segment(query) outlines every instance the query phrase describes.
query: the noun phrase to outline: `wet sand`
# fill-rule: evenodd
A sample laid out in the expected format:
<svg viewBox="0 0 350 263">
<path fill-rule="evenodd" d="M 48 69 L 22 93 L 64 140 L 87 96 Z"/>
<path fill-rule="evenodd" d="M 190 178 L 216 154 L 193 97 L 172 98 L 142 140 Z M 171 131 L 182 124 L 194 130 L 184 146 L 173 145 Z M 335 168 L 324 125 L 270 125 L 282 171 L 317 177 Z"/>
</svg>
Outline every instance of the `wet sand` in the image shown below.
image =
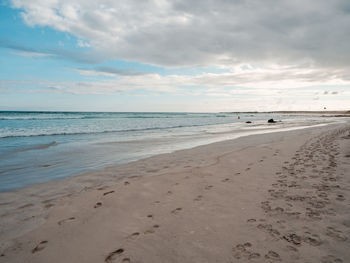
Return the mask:
<svg viewBox="0 0 350 263">
<path fill-rule="evenodd" d="M 279 262 L 348 262 L 350 255 L 350 126 L 346 124 L 251 136 L 157 156 L 60 181 L 43 184 L 19 191 L 0 194 L 0 245 L 0 262 Z"/>
</svg>

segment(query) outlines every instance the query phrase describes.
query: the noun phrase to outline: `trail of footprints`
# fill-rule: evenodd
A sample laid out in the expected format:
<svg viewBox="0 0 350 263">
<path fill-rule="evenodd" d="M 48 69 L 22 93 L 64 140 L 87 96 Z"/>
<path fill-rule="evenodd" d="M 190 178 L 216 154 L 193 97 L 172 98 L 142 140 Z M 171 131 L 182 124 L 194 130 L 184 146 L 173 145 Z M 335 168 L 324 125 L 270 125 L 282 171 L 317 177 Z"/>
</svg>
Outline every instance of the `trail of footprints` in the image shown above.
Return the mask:
<svg viewBox="0 0 350 263">
<path fill-rule="evenodd" d="M 285 242 L 285 248 L 292 253 L 299 252 L 299 247 L 306 245 L 317 247 L 322 245 L 327 237 L 332 239 L 332 242 L 345 242 L 348 238 L 342 229 L 338 229 L 331 225 L 324 228 L 321 223 L 326 222 L 330 222 L 329 218 L 337 214 L 331 206 L 335 202 L 341 202 L 346 201 L 340 185 L 342 179 L 335 176 L 337 165 L 335 157 L 339 152 L 335 139 L 346 130 L 343 130 L 318 137 L 315 141 L 312 140 L 303 145 L 296 153 L 291 162 L 284 162 L 283 171 L 276 173 L 278 180 L 274 183 L 269 191 L 269 199 L 265 201 L 261 202 L 261 207 L 267 217 L 266 221 L 263 219 L 258 220 L 253 218 L 247 220 L 247 224 L 252 224 L 278 242 L 281 241 Z M 250 243 L 244 243 L 249 245 L 240 244 L 233 248 L 234 258 L 244 258 L 249 261 L 254 259 L 259 253 L 253 254 Z M 340 263 L 345 260 L 332 255 L 322 256 L 321 252 L 319 260 L 314 262 L 333 263 Z M 271 251 L 263 258 L 273 261 L 283 261 L 276 252 Z M 300 222 L 311 221 L 312 230 L 305 225 L 300 228 Z M 277 150 L 274 155 L 278 156 Z M 301 259 L 303 255 L 299 255 Z"/>
<path fill-rule="evenodd" d="M 333 139 L 339 134 L 330 134 L 324 137 L 320 137 L 315 141 L 308 142 L 297 151 L 291 162 L 284 162 L 282 171 L 276 173 L 278 179 L 269 191 L 269 200 L 261 202 L 261 206 L 268 219 L 248 219 L 246 223 L 254 225 L 258 230 L 263 231 L 268 235 L 278 241 L 286 242 L 286 248 L 292 253 L 296 253 L 301 245 L 321 246 L 323 242 L 321 236 L 304 227 L 300 229 L 293 229 L 293 220 L 306 219 L 316 222 L 320 221 L 326 216 L 331 216 L 336 213 L 329 206 L 330 202 L 335 200 L 339 202 L 345 201 L 339 182 L 340 178 L 333 177 L 337 165 L 335 157 L 338 153 Z M 249 241 L 242 244 L 238 244 L 232 248 L 233 257 L 238 260 L 261 262 L 259 261 L 277 262 L 283 260 L 277 252 L 270 250 L 264 253 L 260 253 L 254 250 L 253 246 Z M 129 257 L 123 247 L 109 253 L 105 258 L 105 262 L 131 262 L 130 255 Z M 329 225 L 323 234 L 337 241 L 342 242 L 347 240 L 347 236 L 341 230 Z M 135 232 L 126 237 L 126 240 L 135 240 L 143 234 L 154 234 L 160 226 L 156 224 L 141 233 Z M 332 255 L 321 256 L 320 262 L 327 263 L 340 263 L 345 261 Z M 34 253 L 42 251 L 49 241 L 43 240 L 31 251 Z M 177 216 L 183 208 L 179 207 L 169 212 Z M 59 221 L 59 225 L 75 219 L 75 216 Z M 203 195 L 198 195 L 192 200 L 196 202 L 203 200 Z M 308 178 L 314 180 L 307 186 L 303 180 Z M 214 185 L 206 185 L 203 190 L 211 190 Z M 330 192 L 335 189 L 338 191 L 336 196 L 332 197 Z M 114 193 L 113 189 L 102 194 L 105 196 Z M 102 202 L 97 202 L 93 208 L 98 208 L 102 206 Z M 226 183 L 231 180 L 225 177 L 220 181 Z M 276 150 L 273 156 L 277 156 L 280 150 Z M 170 189 L 165 195 L 172 195 Z M 148 218 L 153 219 L 153 215 L 149 213 Z M 266 156 L 258 162 L 263 162 Z M 242 174 L 237 171 L 236 176 Z M 249 171 L 249 166 L 244 170 Z M 123 185 L 128 185 L 127 180 Z M 153 203 L 159 204 L 160 200 Z"/>
<path fill-rule="evenodd" d="M 254 251 L 252 247 L 253 247 L 251 243 L 247 242 L 246 243 L 237 245 L 232 249 L 233 255 L 234 258 L 239 260 L 241 259 L 250 261 L 251 260 L 260 260 L 263 256 L 259 253 Z M 263 258 L 274 261 L 281 261 L 281 259 L 280 255 L 276 252 L 272 250 L 269 250 L 264 256 Z"/>
<path fill-rule="evenodd" d="M 125 249 L 121 248 L 114 251 L 107 255 L 106 259 L 105 257 L 105 262 L 109 263 L 114 262 L 131 262 L 131 261 L 130 257 L 126 257 L 122 256 L 125 254 Z M 154 234 L 159 227 L 160 229 L 160 227 L 157 223 L 150 228 L 144 231 L 143 234 L 145 235 L 150 234 Z M 138 232 L 133 233 L 127 237 L 127 240 L 134 240 L 140 237 L 142 233 Z M 176 215 L 182 212 L 183 209 L 180 207 L 178 207 L 170 211 L 170 214 Z M 245 252 L 245 254 L 249 254 L 249 258 L 259 258 L 260 254 L 252 252 L 253 253 L 247 252 Z M 198 195 L 192 200 L 196 202 L 203 200 L 203 195 Z M 212 190 L 214 186 L 212 185 L 208 185 L 204 186 L 203 190 Z M 225 183 L 230 181 L 229 177 L 221 180 L 221 182 Z M 168 196 L 173 194 L 173 191 L 169 190 L 170 191 L 167 191 L 165 195 Z M 150 214 L 146 216 L 152 219 L 155 217 L 151 214 Z M 159 201 L 155 201 L 154 204 L 158 204 L 161 202 Z M 245 246 L 251 246 L 248 242 Z M 173 185 L 178 185 L 178 182 Z M 238 175 L 241 173 L 237 173 Z M 188 179 L 187 176 L 186 179 Z"/>
<path fill-rule="evenodd" d="M 241 258 L 254 259 L 258 259 L 262 256 L 258 253 L 253 251 L 251 243 L 248 242 L 244 244 L 240 244 L 233 248 L 234 257 L 238 259 Z M 118 248 L 108 254 L 105 258 L 105 262 L 109 263 L 116 262 L 131 262 L 130 257 L 126 253 L 125 248 Z M 154 234 L 160 226 L 158 224 L 154 224 L 153 226 L 147 229 L 143 233 L 135 232 L 126 237 L 126 240 L 132 241 L 137 239 L 143 234 L 145 235 L 150 234 Z M 32 253 L 36 253 L 46 248 L 47 242 L 49 241 L 45 240 L 40 242 L 37 246 L 32 249 Z M 264 256 L 265 258 L 279 261 L 280 259 L 279 255 L 275 251 L 270 251 Z M 72 221 L 76 219 L 75 217 L 71 217 L 64 219 L 57 222 L 60 226 L 68 222 Z M 183 208 L 179 207 L 174 209 L 170 213 L 175 215 L 179 214 Z M 203 200 L 203 195 L 198 195 L 192 200 L 196 202 Z M 103 203 L 100 201 L 95 203 L 94 208 L 95 209 L 102 207 Z M 101 195 L 104 196 L 109 195 L 115 193 L 114 189 L 109 191 L 105 192 Z M 269 231 L 274 231 L 271 227 L 260 224 L 258 227 L 265 228 Z M 207 190 L 212 190 L 213 185 L 207 185 L 202 189 Z M 226 183 L 230 181 L 230 178 L 225 178 L 220 181 Z M 153 220 L 154 216 L 151 214 L 148 214 L 147 217 Z M 105 190 L 109 187 L 99 187 L 98 190 Z M 166 194 L 168 196 L 173 194 L 173 192 L 169 190 Z M 258 162 L 263 162 L 266 157 L 265 156 Z M 127 180 L 124 183 L 125 186 L 130 184 Z M 161 201 L 155 201 L 154 204 L 159 204 Z M 252 166 L 254 164 L 249 162 L 248 166 Z M 252 168 L 248 167 L 247 166 L 246 171 L 248 171 Z M 255 219 L 252 219 L 248 222 L 255 222 Z M 242 175 L 238 171 L 235 175 Z M 178 182 L 173 185 L 178 185 Z M 184 178 L 188 180 L 188 177 Z"/>
</svg>

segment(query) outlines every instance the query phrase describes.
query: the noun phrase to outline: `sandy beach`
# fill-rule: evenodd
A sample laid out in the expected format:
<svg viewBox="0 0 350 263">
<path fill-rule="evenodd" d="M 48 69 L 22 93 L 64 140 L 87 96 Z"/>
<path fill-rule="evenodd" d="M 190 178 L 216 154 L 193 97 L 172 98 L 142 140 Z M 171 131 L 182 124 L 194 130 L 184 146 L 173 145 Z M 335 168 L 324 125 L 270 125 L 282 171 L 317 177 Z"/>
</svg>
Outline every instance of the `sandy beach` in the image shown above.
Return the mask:
<svg viewBox="0 0 350 263">
<path fill-rule="evenodd" d="M 163 262 L 315 262 L 349 262 L 350 256 L 350 127 L 348 123 L 291 131 L 249 136 L 152 157 L 143 160 L 80 175 L 67 179 L 37 185 L 24 189 L 0 194 L 0 262 L 66 262 Z"/>
</svg>

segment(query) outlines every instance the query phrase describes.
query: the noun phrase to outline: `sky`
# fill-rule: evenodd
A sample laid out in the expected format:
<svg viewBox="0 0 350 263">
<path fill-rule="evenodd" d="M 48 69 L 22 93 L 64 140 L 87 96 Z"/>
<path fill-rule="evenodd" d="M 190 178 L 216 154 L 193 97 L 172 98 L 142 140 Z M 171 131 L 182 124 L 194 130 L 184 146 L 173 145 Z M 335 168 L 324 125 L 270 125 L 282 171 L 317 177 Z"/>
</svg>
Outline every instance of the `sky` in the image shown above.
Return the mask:
<svg viewBox="0 0 350 263">
<path fill-rule="evenodd" d="M 298 110 L 350 110 L 350 0 L 191 0 L 98 0 L 0 0 L 0 110 L 79 111 L 132 111 L 207 112 Z"/>
</svg>

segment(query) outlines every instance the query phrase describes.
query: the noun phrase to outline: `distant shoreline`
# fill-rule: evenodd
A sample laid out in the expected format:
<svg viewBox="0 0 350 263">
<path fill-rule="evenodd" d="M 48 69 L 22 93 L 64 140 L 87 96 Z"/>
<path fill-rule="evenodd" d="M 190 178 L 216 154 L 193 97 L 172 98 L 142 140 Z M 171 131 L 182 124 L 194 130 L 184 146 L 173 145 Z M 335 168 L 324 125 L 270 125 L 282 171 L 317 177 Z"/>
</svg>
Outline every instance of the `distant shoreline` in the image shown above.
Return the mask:
<svg viewBox="0 0 350 263">
<path fill-rule="evenodd" d="M 337 114 L 350 115 L 350 110 L 328 111 L 252 111 L 230 112 L 157 112 L 129 111 L 114 111 L 116 112 L 110 111 L 61 111 L 63 110 L 55 111 L 50 110 L 46 111 L 40 111 L 32 110 L 34 111 L 16 110 L 0 110 L 0 113 L 147 113 L 151 114 L 160 113 L 172 113 L 177 114 L 196 113 L 200 114 L 201 113 L 210 113 L 215 114 L 215 113 L 238 114 L 275 114 L 273 113 L 280 114 Z"/>
<path fill-rule="evenodd" d="M 234 113 L 239 114 L 237 113 L 250 114 L 330 114 L 335 115 L 333 114 L 341 115 L 350 116 L 350 110 L 348 111 L 275 111 L 257 112 L 220 112 L 223 113 Z"/>
</svg>

